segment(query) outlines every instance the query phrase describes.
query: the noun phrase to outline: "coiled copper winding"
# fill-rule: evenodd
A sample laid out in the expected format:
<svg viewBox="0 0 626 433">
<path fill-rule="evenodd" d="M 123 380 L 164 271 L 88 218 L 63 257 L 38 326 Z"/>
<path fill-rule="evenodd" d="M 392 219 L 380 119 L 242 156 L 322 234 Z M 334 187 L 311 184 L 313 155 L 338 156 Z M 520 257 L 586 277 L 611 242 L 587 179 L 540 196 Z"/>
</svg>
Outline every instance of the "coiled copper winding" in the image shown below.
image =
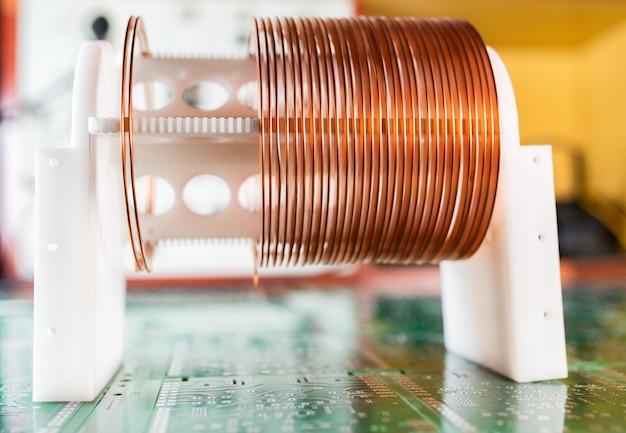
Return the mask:
<svg viewBox="0 0 626 433">
<path fill-rule="evenodd" d="M 138 212 L 134 165 L 135 158 L 133 124 L 133 61 L 136 53 L 135 48 L 137 42 L 139 46 L 139 55 L 148 56 L 149 52 L 147 40 L 141 19 L 137 17 L 131 17 L 128 23 L 126 33 L 123 50 L 121 101 L 120 126 L 122 173 L 126 213 L 131 248 L 135 262 L 135 270 L 140 271 L 149 271 L 148 258 L 151 249 L 149 245 L 144 244 L 142 237 L 140 222 Z M 152 208 L 152 197 L 148 196 L 147 210 Z"/>
<path fill-rule="evenodd" d="M 391 263 L 435 263 L 445 259 L 462 259 L 472 255 L 484 239 L 494 207 L 500 155 L 498 105 L 494 78 L 486 48 L 477 31 L 467 22 L 448 19 L 362 17 L 338 19 L 296 18 L 256 19 L 249 41 L 250 55 L 256 59 L 259 102 L 259 149 L 261 188 L 261 233 L 258 243 L 258 259 L 261 266 L 370 262 Z M 149 56 L 140 18 L 134 17 L 129 21 L 124 48 L 120 129 L 125 200 L 131 247 L 137 270 L 147 270 L 151 246 L 142 240 L 135 190 L 132 100 L 133 68 L 136 40 L 139 44 L 139 55 Z M 145 208 L 150 212 L 150 194 Z"/>
<path fill-rule="evenodd" d="M 261 129 L 260 146 L 263 197 L 262 206 L 261 265 L 362 262 L 421 263 L 470 257 L 484 239 L 494 206 L 499 164 L 499 121 L 495 83 L 486 48 L 477 31 L 468 22 L 446 19 L 376 18 L 364 17 L 343 19 L 257 19 L 250 43 L 251 52 L 258 60 Z"/>
</svg>

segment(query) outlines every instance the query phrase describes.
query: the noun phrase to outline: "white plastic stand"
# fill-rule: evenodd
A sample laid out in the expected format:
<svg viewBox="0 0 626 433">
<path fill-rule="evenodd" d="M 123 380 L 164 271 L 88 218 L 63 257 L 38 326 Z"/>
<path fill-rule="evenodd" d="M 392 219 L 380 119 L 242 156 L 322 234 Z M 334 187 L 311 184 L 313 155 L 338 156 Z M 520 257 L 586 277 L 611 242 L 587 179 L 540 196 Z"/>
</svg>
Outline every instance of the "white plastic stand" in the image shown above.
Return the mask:
<svg viewBox="0 0 626 433">
<path fill-rule="evenodd" d="M 490 57 L 496 80 L 500 110 L 501 150 L 500 174 L 494 212 L 486 238 L 475 255 L 468 260 L 442 263 L 440 267 L 442 280 L 442 295 L 445 341 L 447 349 L 519 382 L 545 380 L 567 377 L 567 370 L 553 177 L 550 146 L 520 146 L 515 99 L 511 83 L 504 65 L 495 51 L 489 50 Z"/>
<path fill-rule="evenodd" d="M 107 43 L 92 42 L 83 46 L 78 58 L 74 85 L 71 142 L 69 148 L 41 149 L 36 153 L 36 217 L 33 388 L 33 401 L 89 401 L 94 399 L 111 378 L 121 363 L 124 342 L 125 280 L 122 268 L 122 247 L 125 235 L 120 167 L 119 146 L 114 149 L 101 148 L 90 143 L 87 121 L 89 116 L 114 116 L 119 96 L 118 76 L 111 46 Z"/>
<path fill-rule="evenodd" d="M 119 109 L 119 76 L 109 43 L 93 42 L 83 46 L 77 62 L 74 91 L 71 147 L 39 150 L 36 157 L 36 224 L 33 401 L 89 401 L 94 399 L 114 374 L 122 361 L 125 297 L 125 276 L 122 264 L 126 232 L 121 177 L 119 144 L 114 140 L 96 140 L 88 132 L 88 118 L 115 118 Z M 495 210 L 486 239 L 474 257 L 460 262 L 446 262 L 441 265 L 446 346 L 450 350 L 519 382 L 559 378 L 567 376 L 555 209 L 550 148 L 546 146 L 520 146 L 514 95 L 506 70 L 498 56 L 490 51 L 498 89 L 502 138 L 501 168 Z"/>
</svg>

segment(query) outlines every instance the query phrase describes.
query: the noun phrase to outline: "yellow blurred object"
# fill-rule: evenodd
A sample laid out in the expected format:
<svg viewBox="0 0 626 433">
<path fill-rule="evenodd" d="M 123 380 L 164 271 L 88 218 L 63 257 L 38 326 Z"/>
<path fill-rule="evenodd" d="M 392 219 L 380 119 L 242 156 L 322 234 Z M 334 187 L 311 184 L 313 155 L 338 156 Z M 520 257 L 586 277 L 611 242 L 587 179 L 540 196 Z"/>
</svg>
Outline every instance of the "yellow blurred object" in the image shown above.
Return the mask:
<svg viewBox="0 0 626 433">
<path fill-rule="evenodd" d="M 410 0 L 361 0 L 361 12 L 371 15 L 421 16 L 439 17 L 448 16 L 467 19 L 475 25 L 487 42 L 498 47 L 505 44 L 574 45 L 586 42 L 622 21 L 626 12 L 626 2 L 622 0 Z"/>
</svg>

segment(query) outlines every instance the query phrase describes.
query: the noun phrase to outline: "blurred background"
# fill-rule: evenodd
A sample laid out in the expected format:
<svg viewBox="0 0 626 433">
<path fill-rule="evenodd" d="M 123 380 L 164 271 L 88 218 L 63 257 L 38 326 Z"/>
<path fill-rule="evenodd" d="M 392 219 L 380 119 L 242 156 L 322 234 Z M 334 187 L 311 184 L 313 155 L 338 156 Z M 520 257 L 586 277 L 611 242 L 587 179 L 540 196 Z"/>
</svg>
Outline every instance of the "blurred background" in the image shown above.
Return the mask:
<svg viewBox="0 0 626 433">
<path fill-rule="evenodd" d="M 626 0 L 367 0 L 360 1 L 336 0 L 295 1 L 215 0 L 0 0 L 2 5 L 0 28 L 0 276 L 29 280 L 32 276 L 33 210 L 34 203 L 33 152 L 38 146 L 61 146 L 69 140 L 71 93 L 74 63 L 81 42 L 88 39 L 107 39 L 120 51 L 127 18 L 134 14 L 144 16 L 151 47 L 158 53 L 239 53 L 244 51 L 252 16 L 290 15 L 343 16 L 358 14 L 397 16 L 448 16 L 467 19 L 475 25 L 487 43 L 497 50 L 507 66 L 516 92 L 522 144 L 553 144 L 561 255 L 565 258 L 620 258 L 626 241 L 626 127 L 624 122 L 626 87 Z"/>
</svg>

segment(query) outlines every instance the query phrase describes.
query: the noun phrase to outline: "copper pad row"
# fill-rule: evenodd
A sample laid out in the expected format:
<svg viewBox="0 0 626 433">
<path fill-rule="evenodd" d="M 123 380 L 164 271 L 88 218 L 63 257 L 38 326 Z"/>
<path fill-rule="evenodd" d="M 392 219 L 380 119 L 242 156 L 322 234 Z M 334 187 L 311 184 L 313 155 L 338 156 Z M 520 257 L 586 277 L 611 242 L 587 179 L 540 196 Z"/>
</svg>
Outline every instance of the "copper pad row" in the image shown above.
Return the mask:
<svg viewBox="0 0 626 433">
<path fill-rule="evenodd" d="M 256 19 L 249 46 L 258 61 L 262 206 L 261 265 L 373 262 L 392 263 L 423 263 L 472 256 L 485 236 L 494 206 L 499 164 L 499 119 L 494 77 L 485 46 L 475 29 L 467 22 L 447 19 L 398 19 L 364 17 L 343 19 Z"/>
</svg>

